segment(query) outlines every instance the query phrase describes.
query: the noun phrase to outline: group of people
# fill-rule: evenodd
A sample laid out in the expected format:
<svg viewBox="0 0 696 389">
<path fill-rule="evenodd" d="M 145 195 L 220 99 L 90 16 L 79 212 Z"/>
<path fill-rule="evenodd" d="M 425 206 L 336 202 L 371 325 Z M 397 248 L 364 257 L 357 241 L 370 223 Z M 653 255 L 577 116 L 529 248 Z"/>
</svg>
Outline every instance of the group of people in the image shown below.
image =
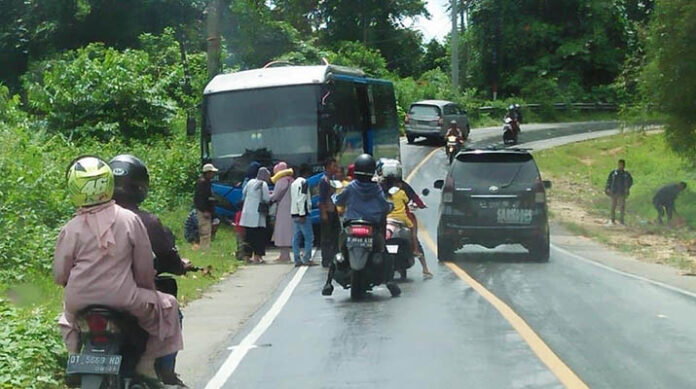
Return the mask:
<svg viewBox="0 0 696 389">
<path fill-rule="evenodd" d="M 634 182 L 632 176 L 626 169 L 626 161 L 623 159 L 619 159 L 617 168 L 610 172 L 605 185 L 605 193 L 612 199 L 611 208 L 611 224 L 616 224 L 616 212 L 618 207 L 619 212 L 619 216 L 618 220 L 620 224 L 625 225 L 625 217 L 626 199 L 629 197 L 631 188 Z M 676 208 L 676 198 L 688 187 L 685 181 L 665 185 L 658 190 L 653 197 L 652 201 L 653 205 L 657 212 L 657 221 L 660 225 L 664 223 L 663 218 L 666 214 L 668 225 L 677 213 Z"/>
</svg>

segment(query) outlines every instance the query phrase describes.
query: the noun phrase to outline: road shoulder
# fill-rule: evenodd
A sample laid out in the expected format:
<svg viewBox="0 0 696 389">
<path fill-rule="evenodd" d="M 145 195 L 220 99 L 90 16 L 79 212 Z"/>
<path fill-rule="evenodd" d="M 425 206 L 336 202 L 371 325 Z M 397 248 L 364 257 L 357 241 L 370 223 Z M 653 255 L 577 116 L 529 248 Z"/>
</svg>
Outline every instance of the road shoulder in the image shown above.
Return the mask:
<svg viewBox="0 0 696 389">
<path fill-rule="evenodd" d="M 552 234 L 552 245 L 571 253 L 574 257 L 583 259 L 632 275 L 666 285 L 673 288 L 677 288 L 689 293 L 696 294 L 696 277 L 686 276 L 678 269 L 668 265 L 646 262 L 604 246 L 589 238 L 573 234 L 557 222 L 551 222 Z"/>
<path fill-rule="evenodd" d="M 185 348 L 179 355 L 177 362 L 178 370 L 183 380 L 192 388 L 203 388 L 207 380 L 215 374 L 216 362 L 221 359 L 228 353 L 229 340 L 234 337 L 277 290 L 294 268 L 291 264 L 242 265 L 236 272 L 212 287 L 199 299 L 190 303 L 183 310 L 184 319 L 183 326 Z"/>
</svg>

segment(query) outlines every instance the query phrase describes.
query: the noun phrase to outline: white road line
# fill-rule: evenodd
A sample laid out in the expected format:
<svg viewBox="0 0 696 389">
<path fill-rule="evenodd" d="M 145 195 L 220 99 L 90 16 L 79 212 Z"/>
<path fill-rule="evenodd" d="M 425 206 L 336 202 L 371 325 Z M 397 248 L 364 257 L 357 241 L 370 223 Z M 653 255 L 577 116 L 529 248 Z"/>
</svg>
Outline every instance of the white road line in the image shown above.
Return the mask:
<svg viewBox="0 0 696 389">
<path fill-rule="evenodd" d="M 628 277 L 649 283 L 696 299 L 696 294 L 674 286 L 658 281 L 620 270 L 593 260 L 586 258 L 551 243 L 552 248 L 564 254 L 597 267 Z"/>
<path fill-rule="evenodd" d="M 243 339 L 239 345 L 234 348 L 216 374 L 206 385 L 205 389 L 220 389 L 224 385 L 234 372 L 244 358 L 248 351 L 256 347 L 255 343 L 271 325 L 283 308 L 307 271 L 308 267 L 304 266 L 299 269 L 278 298 L 269 310 L 247 336 Z"/>
</svg>

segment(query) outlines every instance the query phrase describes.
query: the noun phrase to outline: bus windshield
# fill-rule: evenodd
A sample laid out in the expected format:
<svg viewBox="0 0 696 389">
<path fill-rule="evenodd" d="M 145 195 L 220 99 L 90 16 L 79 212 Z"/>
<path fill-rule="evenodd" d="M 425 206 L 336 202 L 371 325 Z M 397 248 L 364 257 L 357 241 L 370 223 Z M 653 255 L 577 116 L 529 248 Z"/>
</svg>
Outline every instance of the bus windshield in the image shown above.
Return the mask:
<svg viewBox="0 0 696 389">
<path fill-rule="evenodd" d="M 233 159 L 242 155 L 246 152 L 264 149 L 272 153 L 274 159 L 287 161 L 292 164 L 311 163 L 316 159 L 318 138 L 317 130 L 318 120 L 317 108 L 320 90 L 319 85 L 299 85 L 260 89 L 253 89 L 215 94 L 207 97 L 206 119 L 211 138 L 210 156 L 215 160 Z"/>
</svg>

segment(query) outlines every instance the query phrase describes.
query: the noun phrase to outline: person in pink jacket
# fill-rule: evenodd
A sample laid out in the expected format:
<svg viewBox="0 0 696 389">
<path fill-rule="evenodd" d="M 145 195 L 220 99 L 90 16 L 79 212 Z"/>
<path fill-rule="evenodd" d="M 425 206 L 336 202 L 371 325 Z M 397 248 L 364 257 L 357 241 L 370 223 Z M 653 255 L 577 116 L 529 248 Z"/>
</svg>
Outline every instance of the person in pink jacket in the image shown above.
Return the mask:
<svg viewBox="0 0 696 389">
<path fill-rule="evenodd" d="M 140 326 L 149 334 L 146 350 L 137 368 L 138 373 L 155 379 L 154 359 L 184 349 L 176 297 L 155 291 L 155 273 L 152 250 L 146 229 L 136 214 L 117 205 L 112 199 L 114 183 L 113 174 L 108 164 L 99 158 L 88 156 L 76 159 L 70 166 L 67 172 L 68 191 L 72 201 L 78 208 L 77 213 L 60 231 L 55 249 L 53 271 L 55 283 L 64 286 L 64 312 L 58 323 L 69 353 L 79 353 L 79 329 L 75 322 L 75 316 L 81 310 L 91 305 L 104 305 L 116 310 L 125 311 L 136 317 Z"/>
</svg>

